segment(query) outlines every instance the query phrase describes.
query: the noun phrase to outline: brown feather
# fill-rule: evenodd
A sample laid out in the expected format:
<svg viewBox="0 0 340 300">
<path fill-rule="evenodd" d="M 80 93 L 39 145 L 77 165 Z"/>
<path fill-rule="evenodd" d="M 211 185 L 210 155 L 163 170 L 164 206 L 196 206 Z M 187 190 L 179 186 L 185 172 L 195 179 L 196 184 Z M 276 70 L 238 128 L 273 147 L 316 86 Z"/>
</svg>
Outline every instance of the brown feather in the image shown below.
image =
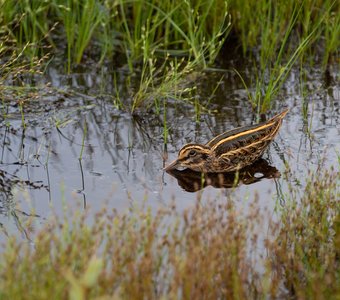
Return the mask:
<svg viewBox="0 0 340 300">
<path fill-rule="evenodd" d="M 269 120 L 260 124 L 242 127 L 237 128 L 223 133 L 214 138 L 204 145 L 196 144 L 187 144 L 179 151 L 178 158 L 165 169 L 170 170 L 179 166 L 188 168 L 196 171 L 207 172 L 226 172 L 235 171 L 251 164 L 262 156 L 267 147 L 277 134 L 282 123 L 283 117 L 290 111 L 287 109 Z"/>
</svg>

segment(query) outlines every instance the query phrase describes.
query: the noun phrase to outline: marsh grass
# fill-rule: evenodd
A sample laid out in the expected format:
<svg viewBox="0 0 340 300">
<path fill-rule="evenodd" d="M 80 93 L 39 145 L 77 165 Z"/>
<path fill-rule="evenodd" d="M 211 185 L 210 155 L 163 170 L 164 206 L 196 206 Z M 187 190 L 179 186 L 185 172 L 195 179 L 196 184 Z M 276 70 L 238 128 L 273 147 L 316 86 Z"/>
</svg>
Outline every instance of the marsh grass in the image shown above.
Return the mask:
<svg viewBox="0 0 340 300">
<path fill-rule="evenodd" d="M 313 40 L 305 50 L 310 50 L 309 54 L 315 54 L 321 47 L 325 52 L 322 53 L 327 56 L 338 52 L 338 39 L 334 39 L 339 26 L 339 2 L 332 0 L 306 0 L 298 3 L 292 0 L 286 1 L 282 0 L 274 2 L 269 0 L 253 1 L 244 0 L 238 1 L 231 0 L 229 3 L 229 11 L 232 17 L 233 23 L 233 27 L 241 41 L 244 54 L 247 54 L 252 47 L 258 47 L 260 51 L 264 51 L 264 55 L 260 55 L 261 66 L 268 60 L 275 60 L 277 52 L 280 47 L 281 42 L 289 29 L 289 24 L 295 14 L 296 18 L 293 28 L 294 37 L 290 39 L 289 43 L 298 44 L 305 39 L 313 32 Z M 334 42 L 333 47 L 326 46 L 331 40 Z M 299 7 L 299 14 L 295 13 Z M 254 16 L 262 16 L 255 19 Z M 330 34 L 329 38 L 326 34 Z"/>
<path fill-rule="evenodd" d="M 16 48 L 6 28 L 0 37 L 0 98 L 1 103 L 0 107 L 1 111 L 1 119 L 5 121 L 8 117 L 8 104 L 14 101 L 17 103 L 18 111 L 21 116 L 22 126 L 25 127 L 25 104 L 33 99 L 38 99 L 40 91 L 44 90 L 45 86 L 33 86 L 27 82 L 29 77 L 40 76 L 42 73 L 43 66 L 48 59 L 48 55 L 38 58 L 27 59 L 26 52 L 34 46 L 28 43 L 21 49 Z"/>
<path fill-rule="evenodd" d="M 47 1 L 30 1 L 26 0 L 14 3 L 14 1 L 10 1 L 2 0 L 0 4 L 1 11 L 0 16 L 1 24 L 10 34 L 11 39 L 17 44 L 19 51 L 24 50 L 25 54 L 32 59 L 37 57 L 40 54 L 39 51 L 42 47 L 43 40 L 48 39 L 49 44 L 53 44 L 53 42 L 49 37 L 49 26 L 53 27 L 53 25 L 46 22 L 49 5 Z M 27 48 L 27 44 L 32 45 Z"/>
<path fill-rule="evenodd" d="M 213 63 L 223 44 L 230 28 L 230 22 L 226 2 L 222 1 L 178 1 L 164 2 L 156 0 L 150 1 L 129 1 L 119 0 L 117 7 L 110 7 L 115 17 L 112 20 L 119 24 L 114 29 L 121 33 L 123 41 L 122 47 L 127 56 L 127 60 L 131 70 L 133 67 L 133 63 L 137 60 L 152 58 L 155 53 L 165 53 L 168 55 L 179 55 L 192 58 L 200 67 L 205 67 L 209 64 Z"/>
<path fill-rule="evenodd" d="M 92 46 L 94 42 L 98 43 L 104 55 L 111 54 L 115 51 L 121 51 L 126 54 L 129 66 L 133 69 L 133 63 L 144 58 L 150 58 L 153 51 L 168 52 L 172 54 L 190 55 L 204 66 L 213 62 L 227 35 L 230 24 L 226 2 L 221 0 L 207 1 L 175 1 L 167 2 L 156 0 L 133 0 L 105 1 L 97 0 L 81 1 L 65 0 L 43 1 L 20 1 L 18 6 L 14 0 L 2 0 L 0 4 L 2 8 L 0 18 L 2 24 L 8 27 L 13 37 L 21 48 L 28 42 L 36 45 L 36 49 L 42 46 L 42 40 L 48 36 L 48 43 L 55 48 L 50 30 L 58 23 L 59 30 L 54 33 L 66 36 L 68 64 L 81 62 L 85 49 Z"/>
<path fill-rule="evenodd" d="M 212 298 L 243 299 L 284 298 L 307 299 L 336 299 L 340 296 L 339 267 L 340 232 L 339 173 L 332 171 L 311 173 L 300 198 L 297 188 L 293 186 L 285 197 L 285 206 L 279 207 L 276 218 L 260 209 L 256 196 L 244 209 L 231 198 L 220 201 L 201 201 L 181 214 L 173 204 L 153 212 L 147 208 L 133 206 L 125 213 L 103 210 L 90 219 L 86 212 L 65 211 L 64 217 L 55 217 L 49 220 L 43 228 L 37 232 L 29 231 L 33 245 L 14 237 L 9 237 L 0 260 L 0 297 L 7 299 L 43 299 L 47 297 L 55 299 L 69 298 L 74 299 L 122 298 L 175 299 Z M 258 231 L 265 219 L 270 233 L 263 238 Z"/>
<path fill-rule="evenodd" d="M 340 39 L 339 40 L 340 32 L 340 14 L 332 11 L 328 14 L 327 15 L 324 21 L 326 24 L 325 28 L 324 26 L 325 48 L 325 54 L 323 58 L 323 65 L 327 66 L 330 61 L 332 58 L 332 54 L 335 54 L 334 57 L 339 57 Z M 339 4 L 337 7 L 339 12 Z"/>
<path fill-rule="evenodd" d="M 275 242 L 270 244 L 269 250 L 272 255 L 272 261 L 276 266 L 276 276 L 283 278 L 286 289 L 292 296 L 298 299 L 337 299 L 340 294 L 339 282 L 340 268 L 339 262 L 340 230 L 339 222 L 340 210 L 340 195 L 339 174 L 333 173 L 333 171 L 327 171 L 320 177 L 318 172 L 311 174 L 300 200 L 294 198 L 290 198 L 286 205 L 281 211 L 281 224 L 278 231 L 278 237 Z"/>
<path fill-rule="evenodd" d="M 234 18 L 233 27 L 240 33 L 244 54 L 247 55 L 252 46 L 256 48 L 254 58 L 257 63 L 254 78 L 250 89 L 245 83 L 239 72 L 238 73 L 248 93 L 248 98 L 254 108 L 259 112 L 264 112 L 270 108 L 273 99 L 284 83 L 289 73 L 298 60 L 315 64 L 314 56 L 321 51 L 324 63 L 328 63 L 328 57 L 337 53 L 336 45 L 339 43 L 333 39 L 340 25 L 336 12 L 338 7 L 335 1 L 304 1 L 299 3 L 292 1 L 283 1 L 279 3 L 265 0 L 261 1 L 230 1 L 230 12 Z M 252 18 L 251 15 L 260 15 L 264 18 Z"/>
<path fill-rule="evenodd" d="M 68 74 L 70 73 L 73 62 L 77 64 L 81 62 L 85 49 L 88 47 L 93 35 L 103 18 L 103 13 L 99 2 L 95 0 L 83 1 L 78 1 L 68 0 L 66 1 L 56 1 L 57 14 L 63 23 L 67 41 Z"/>
<path fill-rule="evenodd" d="M 102 51 L 101 62 L 106 55 L 111 56 L 118 52 L 126 54 L 129 66 L 133 68 L 133 63 L 145 57 L 150 58 L 155 52 L 189 56 L 200 62 L 203 67 L 213 63 L 232 26 L 234 32 L 241 42 L 244 54 L 249 53 L 255 46 L 264 53 L 259 56 L 262 68 L 267 60 L 273 61 L 284 38 L 297 5 L 300 9 L 292 29 L 298 40 L 291 39 L 290 44 L 299 43 L 307 38 L 318 27 L 311 44 L 306 48 L 315 54 L 312 46 L 319 51 L 322 46 L 327 63 L 329 56 L 338 52 L 339 14 L 338 15 L 339 4 L 333 0 L 306 0 L 297 4 L 294 0 L 275 2 L 268 0 L 254 1 L 244 0 L 227 2 L 223 0 L 203 1 L 190 1 L 128 0 L 106 1 L 100 0 L 80 1 L 64 0 L 42 1 L 25 1 L 1 0 L 0 5 L 1 9 L 0 18 L 2 26 L 6 26 L 21 49 L 28 43 L 34 44 L 36 48 L 26 49 L 36 55 L 46 43 L 56 49 L 59 42 L 66 37 L 68 57 L 73 59 L 76 64 L 80 62 L 86 49 L 92 48 L 95 43 Z"/>
<path fill-rule="evenodd" d="M 32 48 L 31 59 L 45 51 L 52 52 L 44 46 L 50 45 L 58 55 L 59 48 L 66 51 L 68 73 L 72 72 L 72 66 L 81 63 L 85 55 L 91 55 L 101 50 L 100 63 L 118 53 L 125 56 L 123 64 L 127 64 L 131 77 L 139 73 L 138 86 L 133 95 L 121 95 L 116 86 L 115 106 L 121 109 L 128 109 L 132 114 L 142 107 L 150 108 L 150 104 L 160 103 L 165 99 L 179 99 L 187 101 L 188 97 L 181 98 L 183 94 L 188 94 L 188 89 L 183 84 L 187 77 L 213 63 L 228 34 L 230 27 L 230 20 L 226 2 L 221 0 L 207 1 L 175 1 L 167 2 L 156 0 L 122 0 L 110 2 L 94 0 L 86 1 L 60 0 L 39 2 L 21 1 L 18 6 L 14 0 L 3 0 L 0 5 L 3 9 L 0 13 L 0 22 L 5 25 L 9 35 L 12 39 L 14 47 L 21 49 L 26 53 Z M 25 42 L 32 47 L 23 47 Z M 126 98 L 133 99 L 130 103 Z"/>
<path fill-rule="evenodd" d="M 142 67 L 139 84 L 131 96 L 132 98 L 131 113 L 142 107 L 147 109 L 151 107 L 155 108 L 155 112 L 159 114 L 162 110 L 161 107 L 164 99 L 182 100 L 180 101 L 193 102 L 193 94 L 197 88 L 191 86 L 192 81 L 195 77 L 195 62 L 187 62 L 183 59 L 173 59 L 167 58 L 160 63 L 153 59 L 149 59 L 145 61 Z"/>
<path fill-rule="evenodd" d="M 338 11 L 340 6 L 335 0 L 307 0 L 297 3 L 292 0 L 275 3 L 270 0 L 253 1 L 245 0 L 227 2 L 223 0 L 203 1 L 118 0 L 114 1 L 93 0 L 87 1 L 60 0 L 46 1 L 27 1 L 1 0 L 0 5 L 0 24 L 5 28 L 18 51 L 32 58 L 48 53 L 59 54 L 65 50 L 67 58 L 66 68 L 70 74 L 74 65 L 81 63 L 90 56 L 103 63 L 116 57 L 125 57 L 124 61 L 131 75 L 140 74 L 140 90 L 135 90 L 132 105 L 126 105 L 124 95 L 117 95 L 116 102 L 121 109 L 128 108 L 133 112 L 152 96 L 155 104 L 164 94 L 163 87 L 172 81 L 175 88 L 179 77 L 186 77 L 188 68 L 191 72 L 200 72 L 213 64 L 223 45 L 227 48 L 236 46 L 234 40 L 241 42 L 244 55 L 252 57 L 256 63 L 256 70 L 253 79 L 254 92 L 248 93 L 253 109 L 263 113 L 270 107 L 273 99 L 284 83 L 291 69 L 300 58 L 305 63 L 315 64 L 314 57 L 319 54 L 325 66 L 338 54 L 340 23 Z M 177 70 L 165 76 L 166 68 L 159 72 L 153 70 L 156 61 L 161 66 L 165 62 L 172 60 Z M 231 29 L 238 39 L 229 40 L 228 36 Z M 194 106 L 199 115 L 200 104 L 196 101 Z M 151 96 L 150 87 L 157 87 Z M 183 63 L 177 63 L 181 58 L 185 58 Z M 188 67 L 183 69 L 184 62 Z"/>
</svg>

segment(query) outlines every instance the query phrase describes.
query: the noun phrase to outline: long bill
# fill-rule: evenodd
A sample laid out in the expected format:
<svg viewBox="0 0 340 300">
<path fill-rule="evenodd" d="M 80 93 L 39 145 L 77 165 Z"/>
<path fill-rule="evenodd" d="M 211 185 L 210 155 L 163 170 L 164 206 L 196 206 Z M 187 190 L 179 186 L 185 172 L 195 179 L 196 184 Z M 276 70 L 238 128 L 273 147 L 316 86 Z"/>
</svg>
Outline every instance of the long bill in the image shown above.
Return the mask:
<svg viewBox="0 0 340 300">
<path fill-rule="evenodd" d="M 169 165 L 164 168 L 165 171 L 169 171 L 174 169 L 180 165 L 178 159 L 175 160 L 169 164 Z"/>
</svg>

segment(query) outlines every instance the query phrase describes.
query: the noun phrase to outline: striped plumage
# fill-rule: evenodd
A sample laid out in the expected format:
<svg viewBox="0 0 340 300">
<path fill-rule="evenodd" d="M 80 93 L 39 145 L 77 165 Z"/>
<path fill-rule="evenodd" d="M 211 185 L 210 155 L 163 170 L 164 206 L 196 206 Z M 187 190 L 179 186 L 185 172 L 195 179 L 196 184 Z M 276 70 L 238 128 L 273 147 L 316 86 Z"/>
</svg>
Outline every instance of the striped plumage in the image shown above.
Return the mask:
<svg viewBox="0 0 340 300">
<path fill-rule="evenodd" d="M 282 123 L 283 118 L 289 110 L 287 109 L 265 122 L 255 125 L 240 127 L 221 134 L 211 140 L 206 145 L 196 144 L 187 144 L 180 150 L 177 159 L 164 169 L 169 170 L 180 167 L 188 168 L 193 170 L 207 173 L 228 172 L 239 170 L 246 166 L 251 164 L 261 157 L 267 147 L 277 134 Z"/>
</svg>

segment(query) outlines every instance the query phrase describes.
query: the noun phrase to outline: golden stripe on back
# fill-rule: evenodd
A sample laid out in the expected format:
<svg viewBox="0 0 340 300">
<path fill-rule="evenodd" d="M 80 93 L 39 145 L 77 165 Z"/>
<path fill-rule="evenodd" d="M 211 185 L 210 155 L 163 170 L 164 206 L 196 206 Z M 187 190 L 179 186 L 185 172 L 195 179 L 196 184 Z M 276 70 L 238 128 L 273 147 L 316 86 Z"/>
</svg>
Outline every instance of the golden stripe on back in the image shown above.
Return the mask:
<svg viewBox="0 0 340 300">
<path fill-rule="evenodd" d="M 228 138 L 223 139 L 217 143 L 211 148 L 212 150 L 217 148 L 220 145 L 227 142 L 242 136 L 257 132 L 272 126 L 276 123 L 274 121 L 273 123 L 262 125 L 264 126 L 260 126 L 254 129 L 245 131 L 232 136 L 226 137 Z"/>
<path fill-rule="evenodd" d="M 259 158 L 260 158 L 278 132 L 281 125 L 283 117 L 287 114 L 288 109 L 261 124 L 237 128 L 219 135 L 211 140 L 206 145 L 194 144 L 187 144 L 179 151 L 178 158 L 165 169 L 170 170 L 179 167 L 183 167 L 202 172 L 229 172 L 238 170 L 252 163 Z"/>
</svg>

